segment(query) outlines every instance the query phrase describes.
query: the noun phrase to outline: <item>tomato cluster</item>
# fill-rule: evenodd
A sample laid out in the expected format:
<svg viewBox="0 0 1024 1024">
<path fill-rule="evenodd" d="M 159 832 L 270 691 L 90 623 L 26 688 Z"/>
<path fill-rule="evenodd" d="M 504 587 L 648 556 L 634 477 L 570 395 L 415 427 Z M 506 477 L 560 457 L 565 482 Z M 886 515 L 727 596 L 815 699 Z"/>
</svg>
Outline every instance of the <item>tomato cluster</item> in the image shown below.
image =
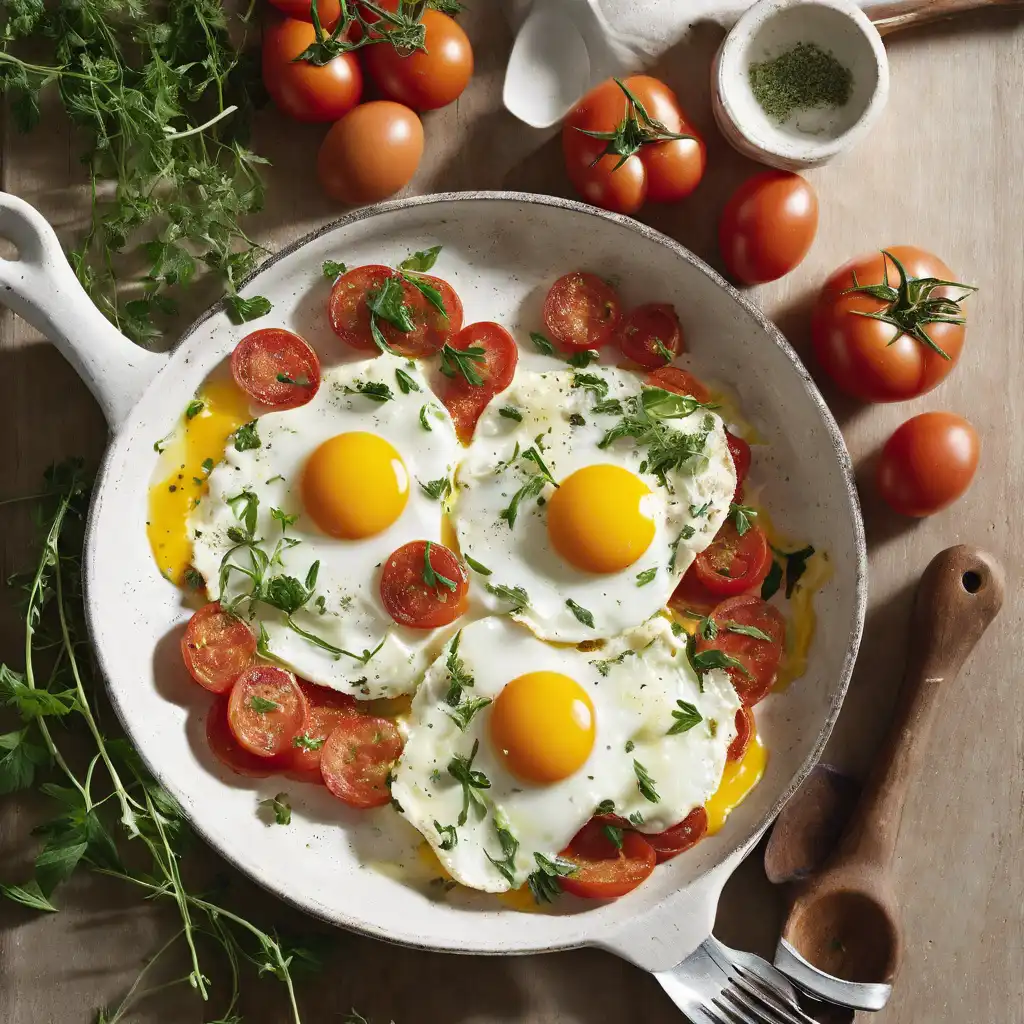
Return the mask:
<svg viewBox="0 0 1024 1024">
<path fill-rule="evenodd" d="M 263 33 L 262 72 L 264 85 L 277 108 L 293 119 L 306 122 L 334 122 L 323 141 L 317 159 L 317 176 L 326 194 L 347 205 L 379 201 L 403 188 L 413 178 L 424 149 L 424 130 L 418 113 L 448 105 L 461 95 L 473 72 L 473 49 L 464 31 L 453 18 L 429 7 L 415 16 L 401 0 L 371 0 L 343 13 L 337 0 L 270 0 L 280 13 L 269 20 Z M 367 79 L 377 98 L 362 102 Z"/>
</svg>

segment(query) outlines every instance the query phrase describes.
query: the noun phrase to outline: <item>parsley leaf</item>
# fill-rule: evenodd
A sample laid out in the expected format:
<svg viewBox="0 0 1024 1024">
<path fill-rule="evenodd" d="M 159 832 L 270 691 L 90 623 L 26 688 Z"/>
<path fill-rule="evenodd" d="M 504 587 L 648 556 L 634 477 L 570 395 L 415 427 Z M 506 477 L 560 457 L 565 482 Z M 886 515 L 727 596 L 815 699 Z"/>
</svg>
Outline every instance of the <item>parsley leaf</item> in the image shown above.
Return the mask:
<svg viewBox="0 0 1024 1024">
<path fill-rule="evenodd" d="M 185 414 L 186 420 L 193 420 L 205 407 L 205 402 L 199 399 L 192 399 L 186 407 Z"/>
<path fill-rule="evenodd" d="M 280 523 L 282 532 L 283 533 L 299 519 L 299 515 L 296 513 L 289 514 L 284 512 L 278 508 L 271 508 L 271 515 L 272 519 Z"/>
<path fill-rule="evenodd" d="M 604 399 L 608 392 L 609 388 L 608 380 L 600 375 L 583 373 L 574 373 L 572 386 L 575 388 L 581 388 L 593 391 L 600 399 Z"/>
<path fill-rule="evenodd" d="M 538 497 L 548 484 L 558 487 L 558 483 L 554 478 L 536 447 L 530 446 L 519 454 L 519 459 L 531 462 L 537 467 L 538 472 L 526 481 L 513 496 L 509 504 L 500 514 L 500 518 L 508 523 L 510 529 L 514 528 L 522 503 Z"/>
<path fill-rule="evenodd" d="M 530 338 L 540 353 L 547 355 L 555 355 L 554 347 L 547 337 L 541 333 L 535 331 L 530 333 Z"/>
<path fill-rule="evenodd" d="M 275 823 L 279 825 L 289 825 L 291 821 L 292 810 L 288 793 L 282 792 L 271 798 L 260 801 L 258 806 L 272 815 Z"/>
<path fill-rule="evenodd" d="M 600 358 L 600 352 L 591 349 L 577 351 L 571 355 L 567 361 L 570 366 L 581 369 L 585 368 Z"/>
<path fill-rule="evenodd" d="M 471 807 L 481 817 L 487 809 L 478 792 L 490 788 L 491 783 L 483 773 L 471 767 L 479 749 L 479 740 L 475 740 L 469 758 L 457 754 L 451 758 L 447 766 L 447 773 L 462 786 L 463 796 L 463 805 L 457 820 L 459 826 L 466 825 Z"/>
<path fill-rule="evenodd" d="M 708 671 L 714 669 L 736 669 L 749 678 L 753 678 L 752 674 L 746 666 L 736 659 L 717 649 L 709 649 L 693 655 L 691 661 L 698 674 L 702 676 Z"/>
<path fill-rule="evenodd" d="M 612 667 L 623 663 L 627 657 L 633 656 L 637 653 L 633 649 L 628 649 L 623 651 L 614 658 L 590 661 L 589 663 L 597 669 L 601 676 L 606 677 L 608 676 Z"/>
<path fill-rule="evenodd" d="M 615 802 L 609 799 L 605 799 L 598 804 L 594 811 L 594 815 L 605 815 L 614 813 L 615 809 Z"/>
<path fill-rule="evenodd" d="M 519 843 L 505 823 L 500 821 L 495 817 L 495 827 L 501 848 L 502 858 L 495 858 L 485 850 L 485 854 L 490 862 L 502 875 L 511 886 L 515 886 L 515 857 L 519 847 Z"/>
<path fill-rule="evenodd" d="M 49 754 L 45 747 L 28 738 L 29 727 L 20 730 L 0 735 L 0 794 L 7 794 L 28 788 L 33 783 L 36 768 L 49 762 Z"/>
<path fill-rule="evenodd" d="M 455 581 L 435 571 L 431 563 L 431 554 L 432 542 L 426 541 L 424 552 L 424 567 L 422 571 L 422 577 L 425 584 L 435 590 L 444 587 L 453 592 L 458 588 Z"/>
<path fill-rule="evenodd" d="M 644 824 L 644 819 L 642 813 L 638 811 L 630 813 L 629 818 L 630 823 L 638 827 Z"/>
<path fill-rule="evenodd" d="M 446 703 L 452 707 L 457 707 L 462 699 L 463 690 L 474 686 L 474 677 L 466 670 L 464 662 L 458 656 L 458 652 L 461 641 L 461 629 L 452 639 L 446 661 L 446 668 L 449 679 L 449 688 L 444 698 Z"/>
<path fill-rule="evenodd" d="M 567 599 L 566 605 L 573 613 L 576 619 L 582 624 L 590 628 L 594 628 L 594 619 L 592 613 L 578 604 L 573 599 Z"/>
<path fill-rule="evenodd" d="M 639 588 L 652 582 L 655 578 L 657 574 L 657 567 L 652 567 L 641 572 L 636 575 L 636 584 Z"/>
<path fill-rule="evenodd" d="M 435 818 L 433 824 L 435 829 L 442 838 L 438 844 L 440 849 L 446 851 L 450 851 L 457 845 L 458 839 L 456 826 L 452 825 L 446 825 L 442 826 Z"/>
<path fill-rule="evenodd" d="M 528 595 L 524 588 L 518 586 L 512 587 L 489 583 L 485 586 L 488 592 L 510 603 L 509 614 L 514 614 L 522 611 L 529 603 Z"/>
<path fill-rule="evenodd" d="M 757 516 L 757 511 L 751 507 L 740 504 L 730 503 L 729 511 L 729 515 L 732 519 L 738 535 L 742 538 L 750 529 L 752 524 L 750 520 Z"/>
<path fill-rule="evenodd" d="M 326 741 L 326 737 L 313 737 L 308 734 L 302 734 L 295 737 L 292 742 L 292 747 L 312 752 L 320 750 Z"/>
<path fill-rule="evenodd" d="M 371 314 L 371 319 L 378 318 L 391 324 L 400 331 L 407 334 L 415 328 L 409 309 L 404 302 L 404 294 L 399 278 L 390 275 L 384 280 L 379 288 L 369 291 L 366 297 L 367 305 Z M 385 351 L 390 350 L 385 343 Z"/>
<path fill-rule="evenodd" d="M 411 392 L 421 392 L 421 388 L 414 378 L 400 368 L 396 368 L 396 378 L 400 391 L 404 394 L 408 394 Z"/>
<path fill-rule="evenodd" d="M 365 382 L 357 381 L 354 387 L 344 386 L 344 394 L 360 394 L 374 401 L 382 403 L 394 399 L 394 395 L 389 386 L 383 382 Z"/>
<path fill-rule="evenodd" d="M 262 296 L 255 296 L 247 300 L 236 294 L 225 296 L 225 304 L 230 320 L 238 325 L 260 318 L 266 315 L 272 310 L 273 306 L 269 300 Z"/>
<path fill-rule="evenodd" d="M 431 432 L 432 428 L 428 419 L 428 413 L 434 409 L 432 403 L 427 403 L 420 408 L 419 417 L 419 421 L 422 428 L 426 431 Z"/>
<path fill-rule="evenodd" d="M 279 710 L 282 706 L 276 702 L 257 695 L 249 699 L 249 706 L 255 713 L 264 714 Z"/>
<path fill-rule="evenodd" d="M 334 281 L 339 277 L 347 273 L 347 266 L 342 262 L 331 260 L 325 260 L 322 265 L 322 274 L 326 279 Z"/>
<path fill-rule="evenodd" d="M 463 557 L 468 566 L 481 576 L 489 576 L 492 574 L 492 570 L 491 570 L 467 554 L 464 554 Z"/>
<path fill-rule="evenodd" d="M 463 733 L 477 713 L 492 703 L 492 698 L 480 697 L 471 699 L 460 704 L 455 709 L 443 709 Z"/>
<path fill-rule="evenodd" d="M 426 483 L 420 482 L 420 487 L 427 496 L 434 500 L 440 501 L 450 495 L 452 490 L 451 480 L 447 477 L 443 477 Z"/>
<path fill-rule="evenodd" d="M 501 417 L 516 421 L 517 422 L 521 422 L 523 418 L 522 413 L 516 408 L 512 406 L 504 406 L 499 409 L 499 414 Z"/>
<path fill-rule="evenodd" d="M 747 636 L 771 643 L 775 642 L 773 638 L 762 630 L 754 626 L 741 624 L 733 621 L 725 622 L 725 629 L 730 632 Z"/>
<path fill-rule="evenodd" d="M 442 373 L 449 378 L 453 378 L 460 374 L 471 386 L 478 387 L 483 385 L 483 378 L 473 364 L 486 365 L 486 351 L 480 346 L 471 346 L 465 349 L 457 349 L 445 342 L 440 352 L 441 363 L 440 368 Z"/>
<path fill-rule="evenodd" d="M 253 420 L 241 426 L 235 431 L 234 438 L 234 446 L 237 452 L 242 452 L 260 448 L 262 444 L 257 431 L 257 420 Z"/>
<path fill-rule="evenodd" d="M 535 851 L 534 858 L 538 868 L 528 876 L 527 882 L 536 903 L 550 902 L 562 894 L 562 890 L 556 879 L 573 875 L 577 870 L 577 866 L 572 862 L 559 857 L 551 859 Z"/>
<path fill-rule="evenodd" d="M 701 715 L 695 705 L 678 699 L 676 703 L 679 710 L 672 710 L 672 716 L 675 721 L 667 731 L 667 735 L 674 735 L 686 732 L 693 728 L 703 720 Z"/>
<path fill-rule="evenodd" d="M 437 245 L 424 250 L 414 252 L 399 264 L 399 270 L 421 273 L 431 270 L 435 264 L 443 246 Z"/>
<path fill-rule="evenodd" d="M 624 832 L 622 828 L 611 824 L 602 824 L 602 832 L 607 839 L 615 846 L 616 850 L 622 851 L 623 843 Z"/>
<path fill-rule="evenodd" d="M 633 766 L 637 781 L 638 788 L 642 796 L 650 802 L 660 802 L 660 797 L 655 788 L 655 783 L 644 766 L 634 759 Z"/>
</svg>

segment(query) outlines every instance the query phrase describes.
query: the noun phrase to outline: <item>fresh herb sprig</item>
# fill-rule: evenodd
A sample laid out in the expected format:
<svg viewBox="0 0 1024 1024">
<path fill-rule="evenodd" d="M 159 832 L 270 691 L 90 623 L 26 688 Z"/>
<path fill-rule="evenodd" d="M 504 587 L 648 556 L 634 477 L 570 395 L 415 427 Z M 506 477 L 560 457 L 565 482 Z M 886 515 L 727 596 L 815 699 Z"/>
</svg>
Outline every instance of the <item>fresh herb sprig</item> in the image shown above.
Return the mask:
<svg viewBox="0 0 1024 1024">
<path fill-rule="evenodd" d="M 36 569 L 19 580 L 24 589 L 25 661 L 22 671 L 0 665 L 5 699 L 22 718 L 19 728 L 0 737 L 0 792 L 23 791 L 36 785 L 56 806 L 56 817 L 34 831 L 44 840 L 31 877 L 20 884 L 0 885 L 0 895 L 33 910 L 57 912 L 56 895 L 61 885 L 83 867 L 134 886 L 148 898 L 168 901 L 177 909 L 181 926 L 142 970 L 144 974 L 171 950 L 183 945 L 190 967 L 185 982 L 205 1001 L 212 997 L 208 969 L 200 960 L 198 937 L 201 933 L 221 947 L 232 967 L 218 1019 L 233 1019 L 240 997 L 240 965 L 247 960 L 285 985 L 292 1024 L 302 1024 L 292 974 L 295 963 L 317 964 L 312 951 L 287 946 L 281 939 L 207 896 L 188 890 L 182 868 L 194 844 L 176 803 L 154 780 L 127 741 L 103 729 L 93 707 L 98 684 L 91 659 L 82 656 L 87 640 L 82 589 L 82 537 L 90 490 L 81 462 L 72 460 L 47 472 L 45 494 L 40 504 L 41 539 Z M 99 1019 L 122 1019 L 141 989 L 137 983 L 117 1008 L 99 1011 Z M 68 749 L 84 743 L 90 751 L 85 772 L 75 771 Z"/>
</svg>

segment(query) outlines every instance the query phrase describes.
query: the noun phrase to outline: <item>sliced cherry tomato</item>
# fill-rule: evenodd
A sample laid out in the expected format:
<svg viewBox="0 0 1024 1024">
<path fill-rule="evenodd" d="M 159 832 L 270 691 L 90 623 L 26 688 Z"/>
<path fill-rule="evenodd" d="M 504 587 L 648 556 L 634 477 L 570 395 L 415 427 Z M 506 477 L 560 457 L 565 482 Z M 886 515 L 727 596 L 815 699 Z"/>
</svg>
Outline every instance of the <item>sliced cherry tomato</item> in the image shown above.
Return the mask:
<svg viewBox="0 0 1024 1024">
<path fill-rule="evenodd" d="M 518 360 L 518 348 L 512 336 L 497 323 L 479 322 L 467 326 L 449 343 L 452 348 L 460 351 L 481 350 L 471 354 L 466 361 L 467 369 L 480 379 L 480 384 L 474 383 L 456 367 L 451 359 L 443 360 L 442 371 L 450 375 L 442 388 L 441 398 L 453 419 L 459 438 L 466 444 L 471 438 L 480 415 L 493 396 L 506 388 L 511 382 Z"/>
<path fill-rule="evenodd" d="M 706 164 L 706 147 L 693 126 L 688 123 L 674 93 L 665 84 L 649 76 L 637 75 L 626 78 L 623 86 L 610 78 L 587 93 L 566 117 L 561 134 L 566 171 L 575 188 L 587 202 L 622 213 L 635 214 L 646 201 L 671 202 L 689 195 L 701 180 Z M 641 103 L 652 121 L 659 122 L 658 129 L 648 125 L 631 100 L 626 90 Z M 614 132 L 618 139 L 596 138 L 586 132 Z M 685 136 L 673 140 L 672 135 Z"/>
<path fill-rule="evenodd" d="M 302 731 L 293 740 L 292 749 L 287 755 L 288 769 L 308 781 L 323 782 L 320 766 L 323 746 L 332 732 L 343 719 L 358 713 L 358 701 L 353 697 L 325 687 L 299 680 L 298 684 L 306 700 L 308 709 L 307 718 Z"/>
<path fill-rule="evenodd" d="M 548 334 L 556 346 L 567 352 L 602 348 L 613 340 L 621 322 L 621 302 L 616 291 L 610 284 L 594 274 L 575 270 L 556 280 L 549 290 L 543 308 L 543 318 Z"/>
<path fill-rule="evenodd" d="M 304 696 L 291 673 L 275 666 L 255 663 L 243 672 L 232 689 L 229 701 L 229 722 L 234 736 L 245 749 L 258 756 L 266 758 L 288 753 L 292 748 L 292 740 L 304 730 L 308 710 Z"/>
<path fill-rule="evenodd" d="M 704 403 L 710 402 L 712 397 L 706 386 L 692 374 L 681 368 L 674 366 L 664 366 L 648 374 L 646 381 L 648 385 L 658 387 L 677 394 L 690 395 L 698 401 Z"/>
<path fill-rule="evenodd" d="M 454 19 L 438 11 L 427 9 L 422 13 L 421 22 L 425 30 L 424 49 L 405 53 L 387 42 L 370 46 L 363 51 L 367 72 L 386 98 L 406 105 L 417 111 L 433 110 L 451 103 L 461 95 L 472 76 L 474 63 L 472 46 L 465 32 Z"/>
<path fill-rule="evenodd" d="M 705 586 L 698 574 L 695 565 L 691 564 L 677 586 L 670 599 L 670 606 L 677 611 L 685 613 L 692 612 L 702 616 L 710 614 L 720 602 L 721 597 L 710 590 Z"/>
<path fill-rule="evenodd" d="M 950 505 L 964 494 L 970 486 L 979 462 L 980 442 L 975 428 L 964 418 L 948 412 L 928 412 L 909 419 L 895 431 L 883 448 L 877 471 L 877 485 L 882 498 L 899 514 L 916 517 L 929 516 Z"/>
<path fill-rule="evenodd" d="M 635 308 L 626 315 L 619 329 L 618 338 L 619 347 L 627 358 L 647 369 L 654 370 L 670 363 L 675 356 L 685 350 L 682 329 L 674 307 L 668 303 L 650 303 Z"/>
<path fill-rule="evenodd" d="M 309 0 L 270 0 L 271 4 L 288 17 L 303 21 L 312 22 L 311 7 Z M 328 31 L 334 27 L 340 17 L 340 7 L 339 0 L 317 0 L 317 13 L 323 28 Z"/>
<path fill-rule="evenodd" d="M 417 279 L 437 290 L 440 294 L 447 316 L 441 313 L 413 283 L 402 277 L 403 301 L 414 329 L 405 333 L 389 322 L 381 323 L 382 331 L 388 343 L 396 353 L 409 357 L 423 357 L 433 355 L 461 331 L 463 326 L 463 306 L 455 290 L 445 280 L 429 275 L 416 275 Z"/>
<path fill-rule="evenodd" d="M 279 110 L 296 120 L 307 122 L 338 121 L 359 103 L 363 89 L 363 79 L 359 64 L 353 52 L 341 54 L 322 66 L 294 60 L 316 40 L 313 24 L 292 18 L 273 18 L 264 26 L 262 48 L 262 76 L 265 87 Z"/>
<path fill-rule="evenodd" d="M 339 722 L 327 740 L 321 752 L 321 771 L 325 784 L 335 797 L 352 807 L 369 808 L 386 805 L 391 799 L 386 777 L 402 752 L 403 742 L 397 727 L 390 719 L 364 715 L 354 715 Z"/>
<path fill-rule="evenodd" d="M 770 568 L 771 554 L 765 534 L 757 525 L 751 524 L 741 537 L 731 517 L 721 528 L 709 547 L 695 557 L 694 565 L 698 578 L 711 591 L 724 597 L 741 594 L 760 584 Z"/>
<path fill-rule="evenodd" d="M 414 541 L 404 545 L 392 553 L 385 562 L 381 575 L 380 587 L 381 599 L 391 617 L 400 625 L 420 629 L 433 629 L 449 624 L 465 613 L 467 606 L 468 575 L 462 562 L 450 549 L 439 543 Z"/>
<path fill-rule="evenodd" d="M 384 265 L 366 265 L 352 269 L 338 279 L 333 286 L 328 307 L 329 318 L 333 331 L 344 343 L 357 350 L 376 354 L 382 351 L 373 339 L 370 323 L 370 311 L 367 300 L 370 293 L 378 291 L 387 279 L 396 273 Z"/>
<path fill-rule="evenodd" d="M 842 390 L 866 402 L 904 401 L 936 388 L 958 363 L 964 343 L 966 312 L 961 302 L 973 289 L 962 285 L 940 286 L 935 281 L 954 281 L 953 272 L 936 256 L 912 246 L 898 246 L 859 257 L 836 270 L 823 286 L 812 316 L 812 338 L 817 359 Z M 941 352 L 910 332 L 920 330 Z M 885 284 L 886 297 L 878 297 L 877 289 Z M 905 283 L 900 281 L 900 266 L 907 276 Z"/>
<path fill-rule="evenodd" d="M 785 621 L 778 610 L 757 596 L 745 595 L 725 600 L 714 611 L 711 616 L 717 628 L 716 638 L 709 641 L 698 635 L 697 651 L 716 649 L 739 662 L 747 671 L 731 667 L 727 670 L 741 702 L 748 707 L 756 704 L 768 694 L 774 684 L 784 648 L 785 634 Z M 756 628 L 772 639 L 765 640 L 730 629 L 731 625 Z"/>
<path fill-rule="evenodd" d="M 592 818 L 576 835 L 560 856 L 576 864 L 576 873 L 560 879 L 563 890 L 581 897 L 596 899 L 612 899 L 622 896 L 639 886 L 653 871 L 656 861 L 655 852 L 643 836 L 633 831 L 623 831 L 623 849 L 618 849 L 604 831 L 603 823 Z"/>
<path fill-rule="evenodd" d="M 749 470 L 751 462 L 751 450 L 749 444 L 726 429 L 725 431 L 728 448 L 733 460 L 737 478 L 737 483 L 733 501 L 739 502 L 743 493 L 743 485 Z"/>
<path fill-rule="evenodd" d="M 694 846 L 706 833 L 708 825 L 707 813 L 704 807 L 696 807 L 682 821 L 660 833 L 643 835 L 645 839 L 656 852 L 658 863 L 665 862 Z"/>
<path fill-rule="evenodd" d="M 747 750 L 755 728 L 753 712 L 751 708 L 745 705 L 736 711 L 735 722 L 737 733 L 727 751 L 727 761 L 738 762 L 742 760 Z"/>
<path fill-rule="evenodd" d="M 281 410 L 295 408 L 308 403 L 316 394 L 320 385 L 320 366 L 318 357 L 312 348 L 298 335 L 280 328 L 265 328 L 250 333 L 235 347 L 231 360 L 232 375 L 239 386 L 256 401 L 266 406 Z"/>
<path fill-rule="evenodd" d="M 256 639 L 249 627 L 240 619 L 223 610 L 217 601 L 206 605 L 190 618 L 181 642 L 182 656 L 187 669 L 194 679 L 207 690 L 219 694 L 227 692 L 256 655 Z"/>
<path fill-rule="evenodd" d="M 257 778 L 267 777 L 283 770 L 287 763 L 281 758 L 258 757 L 242 747 L 235 738 L 230 728 L 228 715 L 229 701 L 228 697 L 221 697 L 210 707 L 206 721 L 206 736 L 209 747 L 216 758 L 233 771 L 241 775 Z"/>
<path fill-rule="evenodd" d="M 355 205 L 377 202 L 392 195 L 407 185 L 418 169 L 424 148 L 423 125 L 416 113 L 404 105 L 385 100 L 378 100 L 360 104 L 329 128 L 319 149 L 317 159 L 317 177 L 325 194 L 338 202 Z"/>
<path fill-rule="evenodd" d="M 719 224 L 719 245 L 729 274 L 733 279 L 746 284 L 757 284 L 776 280 L 793 270 L 805 257 L 813 242 L 818 227 L 818 202 L 815 190 L 806 179 L 792 172 L 780 170 L 768 170 L 755 175 L 741 184 L 726 204 Z"/>
</svg>

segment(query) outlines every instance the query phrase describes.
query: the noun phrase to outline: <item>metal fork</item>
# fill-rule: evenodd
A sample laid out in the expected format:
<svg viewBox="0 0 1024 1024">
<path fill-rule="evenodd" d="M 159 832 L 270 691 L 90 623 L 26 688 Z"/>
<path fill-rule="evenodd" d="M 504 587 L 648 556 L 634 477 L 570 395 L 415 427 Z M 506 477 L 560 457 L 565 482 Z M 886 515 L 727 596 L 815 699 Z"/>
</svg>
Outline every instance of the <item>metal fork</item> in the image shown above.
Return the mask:
<svg viewBox="0 0 1024 1024">
<path fill-rule="evenodd" d="M 799 1009 L 794 991 L 788 980 L 769 963 L 754 955 L 730 949 L 711 936 L 681 964 L 671 970 L 655 974 L 666 992 L 694 1024 L 817 1024 Z"/>
</svg>

